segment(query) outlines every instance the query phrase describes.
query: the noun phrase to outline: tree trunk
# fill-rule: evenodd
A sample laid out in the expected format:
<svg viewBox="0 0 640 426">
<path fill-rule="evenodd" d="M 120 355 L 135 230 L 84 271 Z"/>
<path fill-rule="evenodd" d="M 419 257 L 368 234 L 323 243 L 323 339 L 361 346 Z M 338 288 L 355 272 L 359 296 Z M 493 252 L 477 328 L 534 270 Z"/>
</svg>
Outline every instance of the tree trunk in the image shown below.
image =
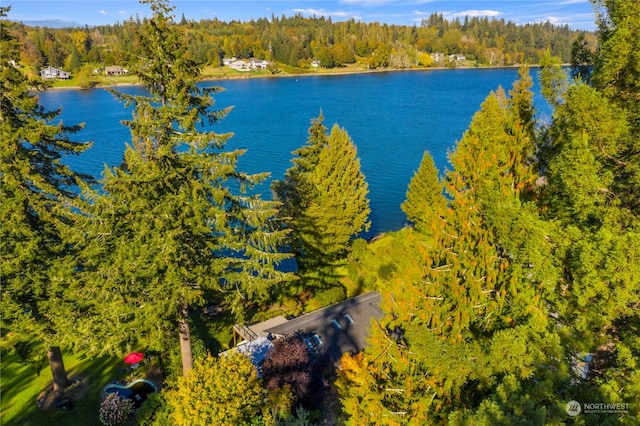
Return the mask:
<svg viewBox="0 0 640 426">
<path fill-rule="evenodd" d="M 180 313 L 181 317 L 178 322 L 181 354 L 183 369 L 183 375 L 187 376 L 193 367 L 192 352 L 190 333 L 189 321 L 188 304 L 182 303 L 180 307 Z"/>
<path fill-rule="evenodd" d="M 63 390 L 69 386 L 69 382 L 63 361 L 60 349 L 58 346 L 53 346 L 48 349 L 47 354 L 52 373 L 53 379 L 53 391 L 58 392 Z"/>
</svg>

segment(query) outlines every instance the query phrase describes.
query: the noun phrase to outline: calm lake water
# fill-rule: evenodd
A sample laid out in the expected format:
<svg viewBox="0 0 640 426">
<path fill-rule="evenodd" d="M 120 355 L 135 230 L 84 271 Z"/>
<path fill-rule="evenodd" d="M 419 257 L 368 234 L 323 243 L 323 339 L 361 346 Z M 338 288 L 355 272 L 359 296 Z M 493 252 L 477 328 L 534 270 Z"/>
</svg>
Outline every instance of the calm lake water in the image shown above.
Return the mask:
<svg viewBox="0 0 640 426">
<path fill-rule="evenodd" d="M 516 69 L 467 69 L 463 70 L 439 70 L 330 76 L 313 76 L 267 79 L 249 79 L 207 82 L 202 85 L 223 87 L 226 91 L 216 96 L 216 108 L 234 107 L 226 118 L 213 127 L 217 132 L 234 132 L 227 149 L 248 149 L 237 166 L 240 171 L 252 173 L 271 172 L 271 179 L 281 179 L 291 164 L 292 152 L 306 142 L 309 123 L 322 109 L 328 129 L 337 124 L 346 129 L 357 146 L 363 172 L 369 183 L 372 227 L 365 237 L 402 228 L 406 219 L 399 206 L 405 198 L 408 183 L 419 164 L 424 151 L 429 151 L 441 172 L 448 166 L 447 156 L 468 126 L 472 116 L 489 93 L 501 86 L 508 90 L 518 77 Z M 104 89 L 48 91 L 39 95 L 45 108 L 63 107 L 62 119 L 67 124 L 85 123 L 85 130 L 74 136 L 74 140 L 91 140 L 95 144 L 89 151 L 68 161 L 76 170 L 100 176 L 105 166 L 120 165 L 125 144 L 130 140 L 129 130 L 119 123 L 132 115 Z M 549 108 L 539 94 L 536 69 L 532 69 L 536 105 L 542 118 L 548 116 Z M 119 89 L 128 93 L 145 93 L 143 88 L 136 86 Z M 270 198 L 269 181 L 258 188 L 265 198 Z"/>
</svg>

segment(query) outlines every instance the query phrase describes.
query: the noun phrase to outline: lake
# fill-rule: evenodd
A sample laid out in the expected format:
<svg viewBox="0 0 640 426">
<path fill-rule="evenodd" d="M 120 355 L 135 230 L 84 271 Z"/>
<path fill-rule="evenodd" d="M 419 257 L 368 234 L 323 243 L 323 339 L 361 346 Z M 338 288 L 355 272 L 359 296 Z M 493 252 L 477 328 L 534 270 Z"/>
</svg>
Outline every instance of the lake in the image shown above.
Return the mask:
<svg viewBox="0 0 640 426">
<path fill-rule="evenodd" d="M 500 86 L 509 91 L 518 76 L 516 69 L 463 69 L 389 72 L 363 74 L 310 76 L 279 78 L 254 78 L 205 82 L 203 86 L 219 86 L 226 90 L 216 96 L 216 108 L 234 107 L 226 118 L 212 127 L 216 132 L 234 132 L 227 145 L 228 149 L 246 148 L 247 152 L 239 161 L 238 170 L 251 173 L 271 172 L 271 179 L 282 179 L 285 170 L 291 166 L 292 151 L 305 144 L 311 119 L 323 112 L 326 126 L 330 128 L 336 123 L 347 130 L 357 147 L 362 169 L 369 184 L 372 228 L 364 237 L 402 228 L 406 219 L 399 206 L 405 198 L 408 183 L 419 164 L 424 151 L 429 151 L 441 172 L 448 166 L 447 156 L 468 126 L 472 117 L 488 94 Z M 85 123 L 85 127 L 73 140 L 91 140 L 95 145 L 86 152 L 67 161 L 76 170 L 100 176 L 105 165 L 114 166 L 120 164 L 125 144 L 131 139 L 128 129 L 120 124 L 121 120 L 130 118 L 131 114 L 104 89 L 86 90 L 51 90 L 40 94 L 41 103 L 48 109 L 63 107 L 62 119 L 67 124 Z M 539 94 L 536 69 L 532 69 L 536 107 L 540 109 L 539 115 L 548 116 L 549 108 Z M 145 93 L 139 85 L 119 88 L 123 93 Z M 265 198 L 270 198 L 269 181 L 257 188 Z"/>
</svg>

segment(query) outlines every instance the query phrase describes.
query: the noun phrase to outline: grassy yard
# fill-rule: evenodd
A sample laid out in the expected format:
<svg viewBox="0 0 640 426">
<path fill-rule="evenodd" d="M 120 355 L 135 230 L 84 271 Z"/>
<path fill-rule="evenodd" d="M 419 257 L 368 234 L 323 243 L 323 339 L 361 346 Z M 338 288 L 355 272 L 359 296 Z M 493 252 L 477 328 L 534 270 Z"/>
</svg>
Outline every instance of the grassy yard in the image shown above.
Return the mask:
<svg viewBox="0 0 640 426">
<path fill-rule="evenodd" d="M 131 85 L 139 83 L 137 77 L 133 76 L 99 76 L 92 79 L 94 86 L 99 87 L 125 85 Z M 52 82 L 52 88 L 71 88 L 76 89 L 80 87 L 79 78 L 73 77 L 69 79 L 60 79 Z"/>
<path fill-rule="evenodd" d="M 0 422 L 3 426 L 18 425 L 22 426 L 63 425 L 99 425 L 98 416 L 101 389 L 113 380 L 122 378 L 127 372 L 118 372 L 126 367 L 122 360 L 114 357 L 89 358 L 82 354 L 63 353 L 64 362 L 70 380 L 74 381 L 82 379 L 74 384 L 74 409 L 67 411 L 57 408 L 46 410 L 37 407 L 36 402 L 38 398 L 51 382 L 52 376 L 42 345 L 34 345 L 33 353 L 42 353 L 43 359 L 37 366 L 32 363 L 25 364 L 13 350 L 3 352 L 0 364 L 2 404 Z"/>
<path fill-rule="evenodd" d="M 38 407 L 36 401 L 51 384 L 52 376 L 42 345 L 33 345 L 31 358 L 37 358 L 36 362 L 23 362 L 14 349 L 3 347 L 0 362 L 0 393 L 1 397 L 0 426 L 50 426 L 101 425 L 98 416 L 100 401 L 100 393 L 104 386 L 115 380 L 123 380 L 128 382 L 136 378 L 144 377 L 144 372 L 148 366 L 143 364 L 138 370 L 132 371 L 123 361 L 122 357 L 109 357 L 91 358 L 83 354 L 62 353 L 69 380 L 73 381 L 81 379 L 75 386 L 73 393 L 74 409 L 67 411 L 57 408 L 46 410 Z M 232 327 L 235 321 L 232 313 L 227 310 L 214 317 L 206 317 L 199 308 L 192 313 L 193 326 L 192 332 L 200 337 L 206 349 L 215 355 L 234 346 Z M 267 313 L 251 310 L 250 315 L 259 315 Z"/>
</svg>

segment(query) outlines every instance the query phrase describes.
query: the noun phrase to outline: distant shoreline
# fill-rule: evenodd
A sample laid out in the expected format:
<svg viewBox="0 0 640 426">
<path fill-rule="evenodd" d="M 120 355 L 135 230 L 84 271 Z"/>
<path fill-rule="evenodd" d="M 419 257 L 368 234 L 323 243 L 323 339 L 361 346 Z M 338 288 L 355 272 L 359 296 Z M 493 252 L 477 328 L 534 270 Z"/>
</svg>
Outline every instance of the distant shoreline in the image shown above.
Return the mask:
<svg viewBox="0 0 640 426">
<path fill-rule="evenodd" d="M 306 77 L 356 75 L 398 72 L 419 72 L 467 70 L 471 69 L 478 70 L 505 69 L 518 69 L 522 65 L 515 65 L 511 66 L 472 67 L 466 66 L 453 68 L 443 67 L 414 68 L 394 69 L 386 68 L 382 69 L 338 71 L 292 74 L 288 73 L 284 74 L 253 74 L 226 76 L 218 76 L 206 75 L 201 78 L 200 82 L 227 81 L 249 79 L 293 78 Z M 90 89 L 140 86 L 144 83 L 134 82 L 127 82 L 125 83 L 120 83 L 98 84 Z M 88 88 L 84 89 L 79 86 L 62 86 L 48 88 L 45 90 L 91 90 Z M 527 65 L 531 68 L 538 68 L 539 64 Z"/>
</svg>

